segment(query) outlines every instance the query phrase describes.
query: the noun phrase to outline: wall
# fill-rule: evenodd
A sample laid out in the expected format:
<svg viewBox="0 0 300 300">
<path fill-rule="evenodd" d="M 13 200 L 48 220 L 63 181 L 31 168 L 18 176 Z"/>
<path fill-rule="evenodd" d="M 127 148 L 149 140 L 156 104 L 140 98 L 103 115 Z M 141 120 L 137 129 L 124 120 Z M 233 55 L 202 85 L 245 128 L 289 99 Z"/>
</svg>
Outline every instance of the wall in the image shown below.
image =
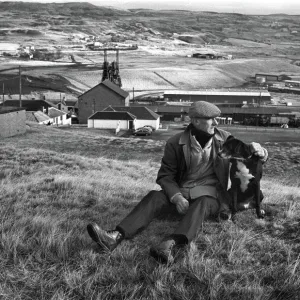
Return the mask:
<svg viewBox="0 0 300 300">
<path fill-rule="evenodd" d="M 0 114 L 0 137 L 10 137 L 18 134 L 22 134 L 26 132 L 26 117 L 25 110 L 19 110 L 21 111 L 17 111 Z"/>
<path fill-rule="evenodd" d="M 100 84 L 90 90 L 84 94 L 78 97 L 78 115 L 79 123 L 86 124 L 88 119 L 93 113 L 97 111 L 101 111 L 109 105 L 114 106 L 129 106 L 129 96 L 125 99 L 120 95 L 109 89 L 105 86 Z"/>
<path fill-rule="evenodd" d="M 92 128 L 109 129 L 116 129 L 118 124 L 119 120 L 90 120 L 89 118 L 88 123 L 88 128 Z M 126 120 L 121 120 L 120 125 L 120 129 L 123 130 L 127 130 L 129 127 L 129 122 Z"/>
<path fill-rule="evenodd" d="M 67 120 L 67 114 L 64 114 L 64 115 L 53 118 L 51 120 L 53 123 L 53 125 L 71 125 L 71 118 L 68 118 Z"/>
</svg>

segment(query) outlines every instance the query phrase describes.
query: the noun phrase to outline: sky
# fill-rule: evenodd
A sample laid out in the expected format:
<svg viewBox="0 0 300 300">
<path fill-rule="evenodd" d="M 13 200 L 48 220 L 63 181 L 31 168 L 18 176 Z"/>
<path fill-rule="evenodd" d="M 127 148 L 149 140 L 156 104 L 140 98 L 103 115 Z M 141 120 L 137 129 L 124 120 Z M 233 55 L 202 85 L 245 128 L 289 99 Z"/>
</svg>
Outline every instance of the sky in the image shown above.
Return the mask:
<svg viewBox="0 0 300 300">
<path fill-rule="evenodd" d="M 132 8 L 164 9 L 178 9 L 198 11 L 210 11 L 230 13 L 255 14 L 274 14 L 278 13 L 293 14 L 293 15 L 300 14 L 300 0 L 48 0 L 33 0 L 27 1 L 23 0 L 23 2 L 39 2 L 43 3 L 50 2 L 89 2 L 96 5 L 105 6 L 111 6 L 117 8 L 127 9 Z M 1 3 L 8 0 L 0 0 Z"/>
</svg>

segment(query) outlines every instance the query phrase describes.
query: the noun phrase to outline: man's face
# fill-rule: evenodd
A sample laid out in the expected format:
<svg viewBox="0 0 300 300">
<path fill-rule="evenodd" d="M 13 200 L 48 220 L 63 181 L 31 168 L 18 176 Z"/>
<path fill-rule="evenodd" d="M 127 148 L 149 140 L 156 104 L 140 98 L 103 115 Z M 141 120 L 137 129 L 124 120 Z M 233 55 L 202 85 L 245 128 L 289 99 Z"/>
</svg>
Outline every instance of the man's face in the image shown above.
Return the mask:
<svg viewBox="0 0 300 300">
<path fill-rule="evenodd" d="M 193 117 L 192 122 L 194 126 L 197 130 L 201 130 L 209 134 L 214 134 L 214 130 L 218 123 L 216 119 L 217 118 L 194 118 Z"/>
</svg>

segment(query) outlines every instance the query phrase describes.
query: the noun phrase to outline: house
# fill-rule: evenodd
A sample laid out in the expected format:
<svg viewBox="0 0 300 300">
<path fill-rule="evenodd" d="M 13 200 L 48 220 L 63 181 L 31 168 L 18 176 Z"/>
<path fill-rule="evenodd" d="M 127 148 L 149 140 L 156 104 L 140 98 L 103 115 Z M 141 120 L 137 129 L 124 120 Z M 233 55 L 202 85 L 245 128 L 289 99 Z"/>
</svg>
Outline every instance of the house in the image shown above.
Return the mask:
<svg viewBox="0 0 300 300">
<path fill-rule="evenodd" d="M 84 93 L 78 97 L 78 117 L 79 123 L 87 123 L 89 117 L 96 112 L 101 111 L 109 105 L 114 106 L 129 106 L 129 93 L 125 91 L 115 84 L 109 80 L 105 80 L 89 90 Z"/>
<path fill-rule="evenodd" d="M 26 132 L 26 121 L 25 108 L 7 107 L 0 106 L 0 138 L 2 138 L 14 136 L 18 134 L 22 134 Z"/>
<path fill-rule="evenodd" d="M 159 128 L 160 120 L 160 116 L 150 109 L 144 106 L 129 106 L 125 107 L 119 106 L 109 106 L 102 111 L 117 111 L 128 112 L 134 116 L 135 116 L 134 127 L 135 129 L 143 126 L 148 125 L 154 128 L 155 130 Z M 132 129 L 132 127 L 128 127 L 127 129 Z"/>
<path fill-rule="evenodd" d="M 88 128 L 112 129 L 116 129 L 118 127 L 122 130 L 127 130 L 131 128 L 134 128 L 134 124 L 136 117 L 130 113 L 125 111 L 99 111 L 91 115 L 88 119 Z"/>
<path fill-rule="evenodd" d="M 51 123 L 54 125 L 72 125 L 71 118 L 68 114 L 57 109 L 58 108 L 51 107 L 48 111 L 48 115 L 52 121 Z"/>
<path fill-rule="evenodd" d="M 57 103 L 57 108 L 62 111 L 68 113 L 76 114 L 77 113 L 77 109 L 76 107 L 77 99 L 76 101 L 72 100 L 67 100 L 63 99 L 63 100 Z"/>
</svg>

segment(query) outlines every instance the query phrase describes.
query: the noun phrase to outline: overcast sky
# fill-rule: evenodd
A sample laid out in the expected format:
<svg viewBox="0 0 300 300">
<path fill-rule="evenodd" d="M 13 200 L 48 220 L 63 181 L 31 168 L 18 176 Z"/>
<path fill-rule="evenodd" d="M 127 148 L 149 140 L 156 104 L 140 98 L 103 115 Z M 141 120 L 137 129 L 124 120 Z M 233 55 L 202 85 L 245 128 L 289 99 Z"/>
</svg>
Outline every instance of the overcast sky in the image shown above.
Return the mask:
<svg viewBox="0 0 300 300">
<path fill-rule="evenodd" d="M 30 0 L 30 2 L 42 2 L 88 2 L 102 6 L 111 6 L 124 9 L 129 8 L 171 9 L 197 10 L 202 11 L 229 12 L 248 14 L 272 14 L 277 13 L 296 14 L 300 14 L 300 0 L 90 0 L 86 1 L 82 0 L 41 0 Z M 2 3 L 5 0 L 0 0 Z"/>
</svg>

